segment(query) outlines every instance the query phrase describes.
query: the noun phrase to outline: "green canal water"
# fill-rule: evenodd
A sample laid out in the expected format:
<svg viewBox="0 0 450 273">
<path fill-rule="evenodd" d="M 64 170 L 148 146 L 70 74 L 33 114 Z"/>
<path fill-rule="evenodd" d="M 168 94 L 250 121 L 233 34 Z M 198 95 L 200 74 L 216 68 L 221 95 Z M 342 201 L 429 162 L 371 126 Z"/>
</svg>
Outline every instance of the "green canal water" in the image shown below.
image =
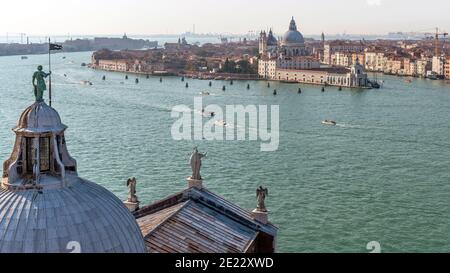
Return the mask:
<svg viewBox="0 0 450 273">
<path fill-rule="evenodd" d="M 301 85 L 302 94 L 297 94 L 298 85 L 275 83 L 268 89 L 265 82 L 235 82 L 231 87 L 227 82 L 214 81 L 212 87 L 208 87 L 208 81 L 188 80 L 189 88 L 178 78 L 165 78 L 161 84 L 156 76 L 149 79 L 141 76 L 139 84 L 135 84 L 133 75 L 128 81 L 124 81 L 124 74 L 95 71 L 79 65 L 90 60 L 90 53 L 54 54 L 54 105 L 68 127 L 67 136 L 69 150 L 78 163 L 80 175 L 109 189 L 122 199 L 127 196 L 126 179 L 134 175 L 138 180 L 138 194 L 143 204 L 154 202 L 187 187 L 185 179 L 190 173 L 188 156 L 193 146 L 198 145 L 201 151 L 209 151 L 202 170 L 205 185 L 211 190 L 247 209 L 255 208 L 255 188 L 261 184 L 269 188 L 268 206 L 271 220 L 279 227 L 278 247 L 280 252 L 368 252 L 365 247 L 369 241 L 379 241 L 383 252 L 450 252 L 450 85 L 443 82 L 413 79 L 412 83 L 406 83 L 402 78 L 379 76 L 385 82 L 381 90 L 355 90 L 328 88 L 323 94 L 318 86 Z M 280 105 L 280 144 L 277 152 L 260 152 L 260 142 L 248 141 L 173 141 L 170 130 L 175 120 L 170 115 L 172 107 L 180 104 L 193 105 L 193 98 L 204 90 L 212 94 L 204 98 L 204 104 Z M 23 109 L 33 102 L 31 78 L 37 64 L 47 64 L 47 56 L 41 54 L 22 61 L 19 56 L 0 58 L 0 159 L 5 160 L 10 154 L 14 140 L 13 128 Z M 323 119 L 338 120 L 338 126 L 332 127 L 320 124 Z M 83 80 L 92 81 L 92 86 L 80 84 Z M 273 89 L 278 89 L 278 96 L 272 96 Z M 224 84 L 228 86 L 226 92 L 221 92 Z M 106 81 L 100 79 L 105 73 Z"/>
</svg>

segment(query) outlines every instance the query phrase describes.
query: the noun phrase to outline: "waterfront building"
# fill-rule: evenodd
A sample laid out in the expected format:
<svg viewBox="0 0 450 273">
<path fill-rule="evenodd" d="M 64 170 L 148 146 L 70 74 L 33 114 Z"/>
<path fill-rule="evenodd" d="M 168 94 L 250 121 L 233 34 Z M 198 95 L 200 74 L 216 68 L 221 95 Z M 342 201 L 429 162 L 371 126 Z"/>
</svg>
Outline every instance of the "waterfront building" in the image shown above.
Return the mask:
<svg viewBox="0 0 450 273">
<path fill-rule="evenodd" d="M 450 79 L 450 58 L 449 56 L 446 60 L 444 71 L 444 74 L 446 79 Z"/>
<path fill-rule="evenodd" d="M 349 69 L 342 67 L 332 67 L 307 70 L 300 70 L 278 69 L 276 71 L 276 79 L 281 81 L 290 82 L 295 82 L 312 84 L 337 86 L 352 87 L 364 87 L 369 86 L 369 81 L 362 65 L 358 62 Z"/>
<path fill-rule="evenodd" d="M 130 70 L 130 66 L 129 61 L 125 60 L 103 60 L 103 59 L 98 61 L 98 68 L 104 70 L 111 71 L 126 72 Z"/>
<path fill-rule="evenodd" d="M 383 72 L 387 74 L 399 74 L 400 70 L 402 70 L 403 66 L 403 62 L 402 59 L 397 56 L 393 55 L 389 55 L 384 57 L 384 63 Z"/>
<path fill-rule="evenodd" d="M 324 50 L 324 57 L 323 62 L 326 64 L 331 65 L 335 65 L 337 60 L 333 59 L 333 55 L 337 52 L 348 53 L 363 53 L 365 49 L 365 45 L 361 42 L 345 41 L 333 41 L 325 43 Z"/>
<path fill-rule="evenodd" d="M 16 135 L 16 141 L 10 158 L 4 162 L 0 191 L 0 253 L 67 253 L 73 250 L 85 253 L 102 253 L 109 252 L 132 253 L 142 253 L 147 252 L 142 235 L 134 217 L 119 199 L 106 189 L 94 183 L 79 177 L 77 171 L 77 162 L 69 154 L 64 133 L 67 127 L 63 124 L 57 111 L 42 101 L 37 101 L 23 111 L 16 126 L 13 130 Z"/>
<path fill-rule="evenodd" d="M 444 72 L 445 62 L 446 60 L 444 56 L 433 56 L 432 61 L 432 72 L 436 75 L 442 77 L 444 76 Z"/>
<path fill-rule="evenodd" d="M 431 69 L 431 61 L 428 59 L 420 59 L 416 61 L 417 76 L 420 77 L 426 77 L 427 73 L 427 71 L 430 71 Z"/>
<path fill-rule="evenodd" d="M 382 52 L 369 51 L 365 52 L 365 60 L 366 60 L 365 64 L 365 68 L 370 71 L 381 72 L 382 72 L 385 65 L 385 54 Z"/>
</svg>

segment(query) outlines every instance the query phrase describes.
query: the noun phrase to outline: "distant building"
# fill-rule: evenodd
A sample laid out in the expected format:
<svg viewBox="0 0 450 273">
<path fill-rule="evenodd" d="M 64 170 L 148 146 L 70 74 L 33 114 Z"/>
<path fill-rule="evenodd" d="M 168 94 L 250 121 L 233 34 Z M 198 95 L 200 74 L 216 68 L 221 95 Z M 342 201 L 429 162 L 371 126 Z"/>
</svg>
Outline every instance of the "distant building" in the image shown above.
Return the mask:
<svg viewBox="0 0 450 273">
<path fill-rule="evenodd" d="M 350 68 L 338 67 L 323 68 L 307 70 L 300 70 L 278 69 L 276 71 L 276 79 L 281 81 L 325 85 L 352 87 L 362 87 L 369 86 L 369 81 L 362 65 L 358 62 Z"/>
<path fill-rule="evenodd" d="M 450 79 L 450 58 L 449 56 L 446 60 L 445 66 L 444 73 L 446 79 Z"/>
<path fill-rule="evenodd" d="M 432 72 L 439 77 L 443 77 L 444 75 L 444 69 L 446 60 L 444 56 L 433 56 L 432 61 Z"/>
<path fill-rule="evenodd" d="M 336 65 L 336 61 L 333 57 L 334 54 L 338 52 L 343 53 L 363 53 L 365 49 L 365 45 L 361 42 L 339 41 L 330 41 L 332 42 L 327 42 L 324 47 L 324 58 L 323 62 L 326 64 L 332 65 Z"/>
<path fill-rule="evenodd" d="M 112 71 L 126 72 L 130 70 L 130 66 L 127 60 L 99 60 L 98 63 L 98 68 L 103 70 Z"/>
<path fill-rule="evenodd" d="M 369 52 L 365 52 L 365 57 L 366 63 L 365 61 L 365 66 L 367 70 L 372 71 L 382 72 L 385 64 L 385 57 L 384 59 L 385 54 L 382 52 L 377 52 L 367 51 Z"/>
<path fill-rule="evenodd" d="M 320 58 L 322 53 L 313 55 L 310 49 L 305 46 L 305 41 L 302 34 L 297 30 L 297 26 L 294 18 L 292 18 L 287 32 L 283 35 L 282 40 L 278 43 L 271 30 L 268 35 L 264 32 L 260 32 L 259 47 L 260 58 L 258 64 L 258 75 L 262 78 L 272 80 L 318 84 L 326 84 L 353 87 L 367 87 L 369 83 L 361 61 L 365 61 L 364 47 L 360 45 L 353 47 L 341 45 L 340 47 L 332 47 L 333 54 L 337 54 L 335 65 L 346 67 L 349 69 L 321 68 Z M 339 52 L 337 49 L 349 50 L 346 52 Z M 323 35 L 322 44 L 325 43 Z"/>
</svg>

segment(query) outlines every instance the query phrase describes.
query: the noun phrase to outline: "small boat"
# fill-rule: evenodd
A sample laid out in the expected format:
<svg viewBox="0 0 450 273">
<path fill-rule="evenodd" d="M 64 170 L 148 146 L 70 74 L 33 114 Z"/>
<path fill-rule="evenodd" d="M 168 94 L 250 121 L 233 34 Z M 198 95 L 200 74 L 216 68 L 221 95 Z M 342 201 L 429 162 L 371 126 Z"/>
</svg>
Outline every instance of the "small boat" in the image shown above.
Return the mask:
<svg viewBox="0 0 450 273">
<path fill-rule="evenodd" d="M 82 83 L 80 84 L 86 85 L 90 85 L 91 86 L 94 84 L 92 82 L 85 80 L 80 82 Z"/>
<path fill-rule="evenodd" d="M 405 79 L 405 83 L 412 83 L 412 80 L 411 79 L 407 79 L 406 81 Z"/>
<path fill-rule="evenodd" d="M 325 92 L 325 88 L 323 86 L 321 91 L 324 92 Z"/>
<path fill-rule="evenodd" d="M 270 83 L 268 81 L 267 86 L 267 88 L 270 88 Z"/>
<path fill-rule="evenodd" d="M 233 80 L 231 80 L 230 83 L 230 85 L 233 85 Z"/>
<path fill-rule="evenodd" d="M 125 80 L 128 80 L 129 78 L 127 74 L 125 77 Z"/>
<path fill-rule="evenodd" d="M 103 82 L 104 81 L 106 80 L 106 76 L 104 75 L 102 78 Z"/>
<path fill-rule="evenodd" d="M 342 91 L 342 87 L 340 86 L 338 89 L 338 91 Z"/>
<path fill-rule="evenodd" d="M 225 84 L 222 88 L 222 91 L 225 91 L 226 89 Z"/>
<path fill-rule="evenodd" d="M 26 56 L 21 56 L 21 59 L 24 60 L 28 59 L 28 57 Z"/>
<path fill-rule="evenodd" d="M 139 83 L 139 79 L 137 77 L 135 80 L 136 85 L 137 84 Z"/>
<path fill-rule="evenodd" d="M 63 55 L 62 59 L 66 59 L 65 55 L 64 57 Z"/>
<path fill-rule="evenodd" d="M 302 92 L 301 88 L 298 89 L 298 94 L 301 94 Z"/>
<path fill-rule="evenodd" d="M 212 82 L 210 80 L 209 85 L 210 88 L 212 86 Z"/>
<path fill-rule="evenodd" d="M 205 91 L 204 92 L 200 92 L 200 95 L 207 96 L 211 95 L 209 92 Z"/>
<path fill-rule="evenodd" d="M 81 63 L 82 68 L 83 67 L 87 66 L 87 64 L 83 62 L 84 63 Z"/>
<path fill-rule="evenodd" d="M 215 121 L 215 124 L 219 126 L 225 126 L 223 127 L 227 126 L 227 123 L 225 121 L 221 120 L 217 121 Z"/>
<path fill-rule="evenodd" d="M 248 84 L 247 87 L 248 91 L 250 88 L 250 84 Z"/>
<path fill-rule="evenodd" d="M 189 88 L 189 84 L 187 82 L 185 86 L 187 88 Z"/>
<path fill-rule="evenodd" d="M 277 90 L 274 90 L 273 93 L 274 96 L 278 95 L 277 94 Z"/>
<path fill-rule="evenodd" d="M 203 117 L 208 117 L 206 118 L 213 117 L 215 116 L 215 112 L 208 112 L 203 109 L 202 109 L 201 113 Z"/>
<path fill-rule="evenodd" d="M 337 124 L 337 122 L 332 120 L 326 120 L 322 121 L 322 124 L 327 125 L 336 126 Z"/>
</svg>

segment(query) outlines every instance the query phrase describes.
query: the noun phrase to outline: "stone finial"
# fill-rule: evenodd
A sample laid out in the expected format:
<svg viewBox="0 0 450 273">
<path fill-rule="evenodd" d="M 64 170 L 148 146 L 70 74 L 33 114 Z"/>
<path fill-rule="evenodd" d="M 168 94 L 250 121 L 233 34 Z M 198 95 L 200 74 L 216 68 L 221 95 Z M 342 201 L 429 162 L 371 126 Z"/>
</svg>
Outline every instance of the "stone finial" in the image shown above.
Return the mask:
<svg viewBox="0 0 450 273">
<path fill-rule="evenodd" d="M 132 212 L 133 212 L 139 209 L 139 203 L 138 198 L 136 194 L 136 189 L 137 181 L 135 177 L 131 178 L 130 177 L 127 181 L 127 186 L 129 190 L 128 198 L 127 199 L 124 203 L 128 209 Z"/>
</svg>

